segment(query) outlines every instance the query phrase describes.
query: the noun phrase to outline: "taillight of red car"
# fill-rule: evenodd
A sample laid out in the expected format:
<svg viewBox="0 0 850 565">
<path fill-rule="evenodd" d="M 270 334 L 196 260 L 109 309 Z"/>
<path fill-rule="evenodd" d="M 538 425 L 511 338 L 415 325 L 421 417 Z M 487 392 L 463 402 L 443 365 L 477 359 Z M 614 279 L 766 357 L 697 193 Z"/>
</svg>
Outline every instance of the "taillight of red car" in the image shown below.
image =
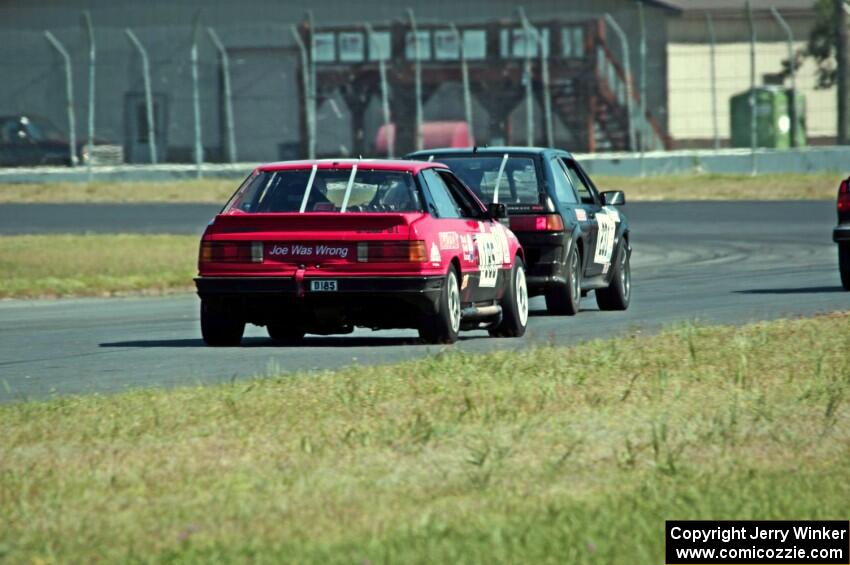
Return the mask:
<svg viewBox="0 0 850 565">
<path fill-rule="evenodd" d="M 369 242 L 360 242 L 357 246 L 357 258 L 358 262 L 408 262 L 419 263 L 427 261 L 425 241 L 420 240 L 412 241 L 382 242 L 381 241 Z"/>
<path fill-rule="evenodd" d="M 199 263 L 261 263 L 263 260 L 263 242 L 239 241 L 202 241 L 199 254 Z"/>
<path fill-rule="evenodd" d="M 560 215 L 556 214 L 547 214 L 543 215 L 529 216 L 526 215 L 510 217 L 510 227 L 513 232 L 528 232 L 532 231 L 551 232 L 564 231 L 564 226 L 563 221 Z"/>
<path fill-rule="evenodd" d="M 837 206 L 838 213 L 845 213 L 850 212 L 850 179 L 846 179 L 841 181 L 838 193 Z"/>
</svg>

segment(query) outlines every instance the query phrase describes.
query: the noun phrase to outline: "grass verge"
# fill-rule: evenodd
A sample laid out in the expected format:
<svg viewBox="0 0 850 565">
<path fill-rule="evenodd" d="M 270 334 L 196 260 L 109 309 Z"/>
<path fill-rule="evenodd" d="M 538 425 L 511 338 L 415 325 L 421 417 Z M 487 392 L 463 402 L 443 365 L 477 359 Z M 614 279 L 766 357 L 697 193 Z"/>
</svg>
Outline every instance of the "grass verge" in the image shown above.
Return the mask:
<svg viewBox="0 0 850 565">
<path fill-rule="evenodd" d="M 838 173 L 813 173 L 809 174 L 769 174 L 756 176 L 711 174 L 650 177 L 622 177 L 594 176 L 594 180 L 602 190 L 625 189 L 628 201 L 693 200 L 775 200 L 834 199 L 842 176 Z M 0 203 L 89 203 L 194 202 L 223 204 L 238 187 L 240 181 L 223 179 L 205 179 L 171 182 L 75 183 L 27 184 L 0 184 Z"/>
<path fill-rule="evenodd" d="M 718 200 L 835 200 L 839 184 L 843 177 L 841 173 L 828 173 L 794 174 L 766 174 L 757 176 L 708 174 L 679 176 L 641 177 L 615 177 L 603 176 L 593 177 L 596 184 L 601 190 L 612 190 L 617 189 L 626 191 L 627 202 L 654 201 Z"/>
<path fill-rule="evenodd" d="M 850 357 L 849 313 L 806 319 L 765 323 L 739 328 L 680 325 L 653 337 L 632 336 L 566 348 L 550 347 L 476 355 L 451 352 L 392 366 L 355 368 L 320 374 L 299 374 L 212 387 L 140 391 L 111 396 L 70 397 L 0 406 L 0 557 L 15 562 L 144 562 L 443 562 L 662 563 L 664 519 L 845 519 L 850 496 L 846 472 L 850 457 Z"/>
<path fill-rule="evenodd" d="M 0 236 L 0 298 L 80 296 L 99 296 L 132 292 L 160 293 L 193 288 L 192 278 L 196 275 L 198 236 L 134 234 L 109 234 L 105 235 L 40 235 Z"/>
<path fill-rule="evenodd" d="M 209 203 L 224 204 L 240 185 L 241 180 L 231 179 L 204 179 L 169 182 L 108 182 L 100 181 L 88 183 L 65 182 L 24 184 L 16 183 L 0 183 L 0 204 L 7 203 L 146 203 L 155 202 L 178 203 Z"/>
</svg>

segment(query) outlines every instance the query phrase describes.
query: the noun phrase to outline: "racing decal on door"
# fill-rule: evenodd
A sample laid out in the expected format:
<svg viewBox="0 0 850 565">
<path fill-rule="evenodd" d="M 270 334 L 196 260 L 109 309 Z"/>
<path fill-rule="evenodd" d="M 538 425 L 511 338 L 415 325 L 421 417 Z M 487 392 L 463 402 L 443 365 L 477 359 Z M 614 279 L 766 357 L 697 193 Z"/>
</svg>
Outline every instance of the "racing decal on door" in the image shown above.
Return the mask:
<svg viewBox="0 0 850 565">
<path fill-rule="evenodd" d="M 430 253 L 430 261 L 435 265 L 439 265 L 441 262 L 441 254 L 438 248 L 436 243 L 432 243 Z"/>
<path fill-rule="evenodd" d="M 460 245 L 459 240 L 459 235 L 455 232 L 439 232 L 440 248 L 444 250 L 454 250 L 458 249 Z"/>
<path fill-rule="evenodd" d="M 598 227 L 598 232 L 594 260 L 595 263 L 604 264 L 610 263 L 611 257 L 613 252 L 614 236 L 616 229 L 616 219 L 604 208 L 595 215 Z"/>
<path fill-rule="evenodd" d="M 496 286 L 498 272 L 501 266 L 502 258 L 502 253 L 501 244 L 498 238 L 491 233 L 478 233 L 475 237 L 478 252 L 479 272 L 479 287 L 487 287 L 492 288 Z"/>
<path fill-rule="evenodd" d="M 502 263 L 506 264 L 511 262 L 510 255 L 510 249 L 508 241 L 506 234 L 506 230 L 500 223 L 494 226 L 496 238 L 497 238 L 499 243 L 502 250 Z"/>
</svg>

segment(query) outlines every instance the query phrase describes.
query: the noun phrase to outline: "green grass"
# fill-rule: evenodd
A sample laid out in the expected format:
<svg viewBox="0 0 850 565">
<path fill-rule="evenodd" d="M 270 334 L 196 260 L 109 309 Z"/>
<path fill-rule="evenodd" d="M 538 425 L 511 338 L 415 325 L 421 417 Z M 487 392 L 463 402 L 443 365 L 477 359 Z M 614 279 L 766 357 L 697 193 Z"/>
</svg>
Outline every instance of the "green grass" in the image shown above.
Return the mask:
<svg viewBox="0 0 850 565">
<path fill-rule="evenodd" d="M 143 234 L 110 234 L 106 235 L 44 235 L 0 236 L 0 298 L 17 297 L 103 296 L 112 294 L 145 292 L 158 293 L 192 289 L 195 275 L 199 240 L 198 236 L 153 235 Z"/>
<path fill-rule="evenodd" d="M 680 325 L 651 338 L 634 334 L 617 340 L 478 355 L 449 352 L 398 365 L 354 368 L 320 374 L 297 374 L 211 387 L 140 391 L 111 396 L 70 397 L 0 406 L 0 558 L 13 562 L 290 562 L 309 563 L 441 562 L 663 563 L 664 519 L 846 519 L 850 493 L 846 472 L 850 457 L 850 315 L 845 313 L 810 319 L 765 323 L 739 328 Z"/>
<path fill-rule="evenodd" d="M 601 190 L 621 189 L 626 191 L 628 201 L 677 200 L 773 200 L 834 199 L 843 174 L 828 172 L 824 173 L 798 174 L 734 175 L 709 174 L 679 175 L 641 178 L 627 177 L 593 176 L 594 180 Z M 135 202 L 194 202 L 223 204 L 235 191 L 241 181 L 222 179 L 205 179 L 170 182 L 111 182 L 31 184 L 0 184 L 0 204 L 6 203 Z"/>
</svg>

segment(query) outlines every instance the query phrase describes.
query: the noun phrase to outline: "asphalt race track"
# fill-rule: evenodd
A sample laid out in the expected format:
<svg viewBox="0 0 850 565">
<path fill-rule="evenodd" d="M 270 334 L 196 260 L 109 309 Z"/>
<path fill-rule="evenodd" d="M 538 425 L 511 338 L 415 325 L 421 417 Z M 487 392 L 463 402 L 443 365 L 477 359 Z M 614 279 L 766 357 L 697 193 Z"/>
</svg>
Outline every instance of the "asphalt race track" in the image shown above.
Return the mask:
<svg viewBox="0 0 850 565">
<path fill-rule="evenodd" d="M 546 316 L 542 299 L 534 298 L 528 332 L 524 339 L 490 339 L 485 332 L 467 332 L 453 349 L 473 351 L 523 347 L 536 343 L 568 343 L 637 331 L 650 332 L 664 325 L 696 319 L 707 322 L 732 323 L 850 309 L 850 293 L 842 292 L 837 269 L 836 249 L 830 238 L 835 219 L 833 202 L 729 202 L 632 204 L 627 209 L 633 236 L 633 306 L 626 313 L 598 312 L 592 294 L 583 301 L 583 310 L 576 318 Z M 275 347 L 261 328 L 249 327 L 242 348 L 213 349 L 205 347 L 199 337 L 197 299 L 192 294 L 160 298 L 84 299 L 0 302 L 0 402 L 43 397 L 53 394 L 111 392 L 137 387 L 191 385 L 289 371 L 397 361 L 440 351 L 443 347 L 419 345 L 414 331 L 357 331 L 351 335 L 335 337 L 309 336 L 302 347 Z M 0 233 L 67 232 L 160 232 L 199 233 L 218 205 L 4 205 L 0 207 Z"/>
</svg>

